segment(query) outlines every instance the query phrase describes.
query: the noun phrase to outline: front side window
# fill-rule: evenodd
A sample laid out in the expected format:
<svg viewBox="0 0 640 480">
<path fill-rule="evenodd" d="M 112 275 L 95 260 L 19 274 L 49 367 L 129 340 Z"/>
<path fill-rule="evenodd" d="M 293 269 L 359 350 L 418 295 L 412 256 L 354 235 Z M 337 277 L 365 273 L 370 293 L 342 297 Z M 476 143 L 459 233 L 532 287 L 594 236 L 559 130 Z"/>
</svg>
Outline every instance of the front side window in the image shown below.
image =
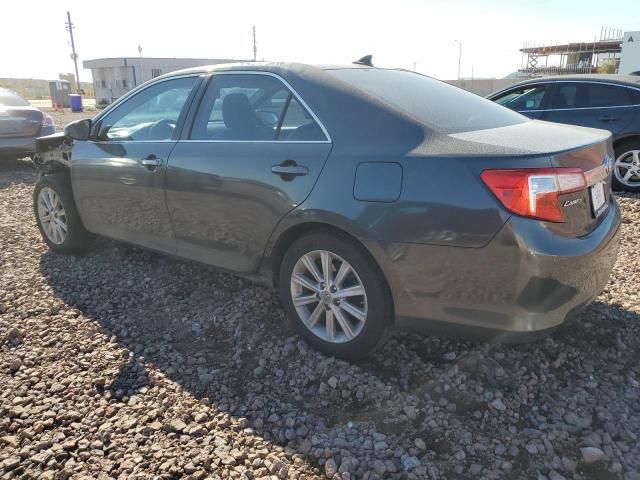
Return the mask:
<svg viewBox="0 0 640 480">
<path fill-rule="evenodd" d="M 268 75 L 240 74 L 220 74 L 212 77 L 195 118 L 190 138 L 196 140 L 268 141 L 287 140 L 327 140 L 319 126 L 280 80 Z"/>
<path fill-rule="evenodd" d="M 541 109 L 547 90 L 545 86 L 528 86 L 509 91 L 508 93 L 502 95 L 494 100 L 497 103 L 513 110 L 520 111 L 537 110 Z"/>
<path fill-rule="evenodd" d="M 163 81 L 148 87 L 122 103 L 100 120 L 97 137 L 99 141 L 154 141 L 168 140 L 174 138 L 175 130 L 179 117 L 196 82 L 198 77 L 185 77 Z"/>
</svg>

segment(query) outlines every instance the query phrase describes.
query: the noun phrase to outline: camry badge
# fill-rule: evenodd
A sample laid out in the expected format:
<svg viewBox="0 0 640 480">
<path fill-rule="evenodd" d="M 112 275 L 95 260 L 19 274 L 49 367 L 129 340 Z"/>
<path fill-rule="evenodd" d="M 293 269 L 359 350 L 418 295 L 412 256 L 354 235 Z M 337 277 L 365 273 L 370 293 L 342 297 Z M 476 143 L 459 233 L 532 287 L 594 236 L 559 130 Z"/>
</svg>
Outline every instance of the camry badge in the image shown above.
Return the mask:
<svg viewBox="0 0 640 480">
<path fill-rule="evenodd" d="M 610 158 L 608 154 L 606 154 L 603 159 L 603 165 L 605 169 L 607 176 L 611 171 L 612 165 L 612 161 L 611 156 Z"/>
</svg>

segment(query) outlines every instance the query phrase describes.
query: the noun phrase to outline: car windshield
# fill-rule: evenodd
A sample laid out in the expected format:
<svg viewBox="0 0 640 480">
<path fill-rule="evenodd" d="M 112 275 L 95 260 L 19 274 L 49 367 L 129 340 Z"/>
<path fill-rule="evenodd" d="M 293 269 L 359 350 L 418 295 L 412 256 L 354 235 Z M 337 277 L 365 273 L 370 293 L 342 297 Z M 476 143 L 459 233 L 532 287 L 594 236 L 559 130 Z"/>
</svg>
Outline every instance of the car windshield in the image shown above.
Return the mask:
<svg viewBox="0 0 640 480">
<path fill-rule="evenodd" d="M 404 113 L 433 130 L 445 134 L 501 127 L 527 122 L 528 118 L 481 97 L 445 83 L 423 75 L 403 70 L 396 70 L 351 68 L 328 70 L 328 73 Z"/>
<path fill-rule="evenodd" d="M 25 106 L 30 106 L 29 102 L 19 96 L 12 93 L 6 90 L 0 89 L 0 106 L 14 107 Z"/>
</svg>

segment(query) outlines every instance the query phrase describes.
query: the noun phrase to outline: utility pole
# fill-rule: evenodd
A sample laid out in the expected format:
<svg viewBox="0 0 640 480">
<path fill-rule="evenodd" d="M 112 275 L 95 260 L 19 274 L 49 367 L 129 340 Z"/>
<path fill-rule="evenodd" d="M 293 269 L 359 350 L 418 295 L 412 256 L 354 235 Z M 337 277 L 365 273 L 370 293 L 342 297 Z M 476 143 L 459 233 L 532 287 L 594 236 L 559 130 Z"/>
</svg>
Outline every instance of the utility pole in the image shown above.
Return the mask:
<svg viewBox="0 0 640 480">
<path fill-rule="evenodd" d="M 255 62 L 257 59 L 257 53 L 256 34 L 256 28 L 257 27 L 253 26 L 253 61 Z"/>
<path fill-rule="evenodd" d="M 71 42 L 72 52 L 71 58 L 73 59 L 75 68 L 76 86 L 76 93 L 80 94 L 80 80 L 79 78 L 77 60 L 78 56 L 76 52 L 75 47 L 73 32 L 74 26 L 71 20 L 69 11 L 67 11 L 67 15 L 66 30 L 69 31 L 70 37 Z"/>
<path fill-rule="evenodd" d="M 461 42 L 458 40 L 453 40 L 459 44 L 459 48 L 458 65 L 458 76 L 457 74 L 458 80 L 460 80 L 461 70 L 461 62 L 462 46 L 462 42 Z"/>
</svg>

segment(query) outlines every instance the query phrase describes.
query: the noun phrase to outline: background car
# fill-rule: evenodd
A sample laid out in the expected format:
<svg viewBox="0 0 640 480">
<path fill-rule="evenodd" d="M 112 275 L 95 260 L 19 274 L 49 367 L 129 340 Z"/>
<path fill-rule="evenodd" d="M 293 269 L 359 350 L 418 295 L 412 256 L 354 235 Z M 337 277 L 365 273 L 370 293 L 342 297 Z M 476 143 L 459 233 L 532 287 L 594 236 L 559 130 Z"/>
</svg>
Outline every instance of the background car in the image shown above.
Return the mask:
<svg viewBox="0 0 640 480">
<path fill-rule="evenodd" d="M 595 75 L 560 76 L 527 80 L 492 94 L 487 97 L 499 104 L 535 119 L 605 129 L 612 133 L 615 154 L 613 183 L 615 188 L 636 192 L 640 191 L 640 77 L 629 75 Z"/>
<path fill-rule="evenodd" d="M 275 283 L 289 319 L 304 339 L 326 354 L 351 359 L 365 356 L 384 342 L 393 328 L 501 338 L 526 338 L 547 333 L 594 300 L 607 282 L 615 260 L 620 214 L 610 190 L 612 147 L 608 131 L 534 121 L 468 92 L 417 73 L 358 65 L 323 67 L 282 63 L 254 63 L 191 69 L 159 77 L 133 91 L 94 117 L 67 125 L 64 133 L 39 139 L 37 162 L 43 174 L 34 190 L 34 213 L 43 238 L 52 250 L 66 254 L 87 248 L 90 232 Z"/>
<path fill-rule="evenodd" d="M 0 88 L 0 157 L 24 157 L 33 155 L 36 151 L 35 144 L 35 139 L 40 136 L 55 133 L 55 125 L 52 117 L 34 107 L 26 100 L 8 89 Z"/>
</svg>

